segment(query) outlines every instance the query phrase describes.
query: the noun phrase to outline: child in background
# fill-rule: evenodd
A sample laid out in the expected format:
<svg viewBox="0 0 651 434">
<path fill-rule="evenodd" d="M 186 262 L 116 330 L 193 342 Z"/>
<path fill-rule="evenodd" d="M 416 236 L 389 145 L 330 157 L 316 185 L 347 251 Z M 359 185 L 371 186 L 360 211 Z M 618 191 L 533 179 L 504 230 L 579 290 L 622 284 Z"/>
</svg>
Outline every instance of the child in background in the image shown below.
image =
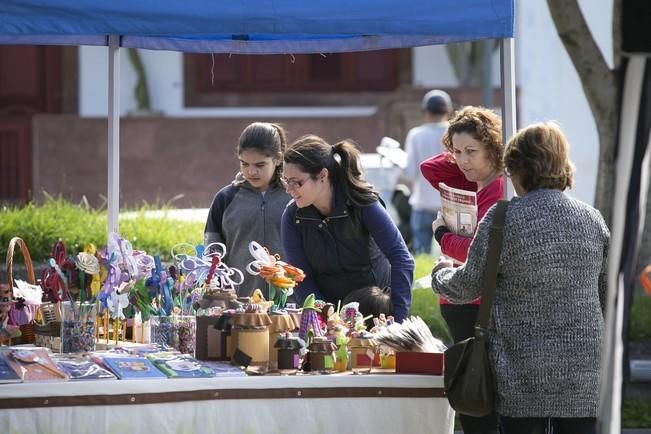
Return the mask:
<svg viewBox="0 0 651 434">
<path fill-rule="evenodd" d="M 393 311 L 391 300 L 390 290 L 383 290 L 376 286 L 371 286 L 358 289 L 350 292 L 342 302 L 342 306 L 352 302 L 359 302 L 359 312 L 365 317 L 372 315 L 372 317 L 366 320 L 365 323 L 368 331 L 374 326 L 373 317 L 377 317 L 381 314 L 388 316 L 392 315 Z"/>
<path fill-rule="evenodd" d="M 248 250 L 249 242 L 254 240 L 267 247 L 272 254 L 278 253 L 284 258 L 280 236 L 280 225 L 283 212 L 290 199 L 284 188 L 281 179 L 283 164 L 282 156 L 286 146 L 286 132 L 278 125 L 269 123 L 255 122 L 246 127 L 241 134 L 236 150 L 240 169 L 234 180 L 218 192 L 213 199 L 204 231 L 204 246 L 216 242 L 224 243 L 227 249 L 225 260 L 228 265 L 243 271 L 252 258 Z M 244 281 L 237 289 L 238 296 L 250 296 L 256 288 L 260 288 L 267 299 L 268 297 L 267 285 L 260 277 L 244 273 Z"/>
</svg>

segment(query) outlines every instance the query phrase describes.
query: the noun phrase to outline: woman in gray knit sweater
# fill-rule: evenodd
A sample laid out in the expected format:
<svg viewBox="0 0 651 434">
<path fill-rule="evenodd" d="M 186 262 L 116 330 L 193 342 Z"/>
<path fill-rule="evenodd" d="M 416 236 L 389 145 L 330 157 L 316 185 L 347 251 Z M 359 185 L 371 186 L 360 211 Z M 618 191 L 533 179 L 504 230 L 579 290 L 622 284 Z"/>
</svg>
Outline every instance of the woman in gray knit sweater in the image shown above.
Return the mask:
<svg viewBox="0 0 651 434">
<path fill-rule="evenodd" d="M 498 267 L 497 285 L 489 330 L 490 354 L 495 368 L 497 387 L 497 407 L 504 433 L 543 433 L 548 425 L 556 425 L 556 433 L 595 433 L 599 393 L 600 355 L 604 322 L 604 304 L 609 231 L 600 213 L 586 204 L 565 195 L 562 191 L 572 186 L 573 167 L 568 158 L 568 143 L 559 127 L 551 122 L 522 128 L 509 142 L 505 151 L 505 167 L 513 182 L 517 195 L 509 204 L 506 216 L 502 251 Z M 480 223 L 465 264 L 457 269 L 444 259 L 432 271 L 432 288 L 452 302 L 466 303 L 481 295 L 483 270 L 485 266 L 489 230 L 495 211 L 494 206 Z"/>
</svg>

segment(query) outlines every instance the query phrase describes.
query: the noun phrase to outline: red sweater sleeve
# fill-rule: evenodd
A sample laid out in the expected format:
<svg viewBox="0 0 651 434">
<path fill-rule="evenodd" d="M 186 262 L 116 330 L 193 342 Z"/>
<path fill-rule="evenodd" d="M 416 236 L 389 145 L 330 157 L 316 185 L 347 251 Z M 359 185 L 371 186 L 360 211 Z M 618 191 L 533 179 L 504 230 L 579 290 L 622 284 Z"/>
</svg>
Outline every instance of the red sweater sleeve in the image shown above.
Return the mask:
<svg viewBox="0 0 651 434">
<path fill-rule="evenodd" d="M 477 193 L 478 218 L 478 222 L 482 220 L 487 211 L 496 203 L 503 198 L 503 184 L 504 180 L 501 175 L 483 189 Z M 444 235 L 441 240 L 441 247 L 442 253 L 455 259 L 461 262 L 466 262 L 468 250 L 473 238 L 459 236 L 451 232 Z"/>
<path fill-rule="evenodd" d="M 430 183 L 435 189 L 439 190 L 439 182 L 442 182 L 451 187 L 471 191 L 476 191 L 477 187 L 476 183 L 468 181 L 455 163 L 450 161 L 448 152 L 443 152 L 428 159 L 422 162 L 420 166 L 421 173 Z"/>
<path fill-rule="evenodd" d="M 421 163 L 421 171 L 423 175 L 431 184 L 435 189 L 439 190 L 439 183 L 442 182 L 451 187 L 471 191 L 476 191 L 477 187 L 476 183 L 468 181 L 465 177 L 463 173 L 454 162 L 450 161 L 449 152 L 443 152 L 428 159 Z M 451 257 L 461 262 L 465 262 L 467 256 L 467 252 L 472 239 L 469 237 L 463 237 L 452 233 L 447 233 L 441 240 L 441 250 L 444 255 Z"/>
</svg>

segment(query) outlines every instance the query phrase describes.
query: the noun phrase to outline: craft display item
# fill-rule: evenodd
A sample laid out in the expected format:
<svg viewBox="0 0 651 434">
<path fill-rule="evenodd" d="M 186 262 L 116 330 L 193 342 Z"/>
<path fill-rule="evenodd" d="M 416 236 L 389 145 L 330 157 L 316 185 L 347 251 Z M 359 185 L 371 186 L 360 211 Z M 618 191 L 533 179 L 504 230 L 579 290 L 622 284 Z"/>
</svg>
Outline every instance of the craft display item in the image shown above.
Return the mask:
<svg viewBox="0 0 651 434">
<path fill-rule="evenodd" d="M 161 345 L 168 346 L 172 346 L 173 340 L 173 321 L 171 316 L 157 316 L 150 318 L 151 326 L 150 332 L 151 336 L 151 342 Z"/>
<path fill-rule="evenodd" d="M 177 264 L 179 269 L 184 274 L 184 281 L 181 289 L 185 290 L 193 288 L 200 288 L 204 294 L 210 294 L 216 290 L 227 290 L 234 291 L 234 288 L 241 284 L 244 278 L 243 273 L 238 269 L 227 265 L 223 259 L 226 255 L 227 251 L 226 246 L 222 243 L 211 243 L 200 253 L 187 244 L 182 244 L 175 246 L 172 250 L 172 256 Z M 189 251 L 191 248 L 193 252 Z"/>
<path fill-rule="evenodd" d="M 348 343 L 348 338 L 345 333 L 341 333 L 335 332 L 334 338 L 334 342 L 337 347 L 335 354 L 336 359 L 334 367 L 335 371 L 340 372 L 344 372 L 350 368 L 348 363 L 349 359 L 348 353 L 349 353 L 347 345 Z M 341 329 L 345 330 L 344 328 Z"/>
<path fill-rule="evenodd" d="M 374 339 L 377 343 L 391 348 L 397 352 L 408 352 L 441 353 L 446 349 L 445 344 L 440 340 L 434 337 L 426 323 L 419 316 L 413 316 L 406 319 L 401 323 L 392 323 L 387 327 L 373 334 Z"/>
<path fill-rule="evenodd" d="M 396 367 L 395 365 L 396 373 L 403 373 L 427 375 L 442 375 L 444 371 L 444 358 L 443 353 L 406 352 L 396 352 L 395 359 Z"/>
<path fill-rule="evenodd" d="M 278 355 L 275 345 L 279 335 L 283 336 L 287 333 L 294 330 L 298 327 L 294 322 L 292 316 L 288 314 L 277 313 L 273 313 L 270 315 L 271 322 L 269 329 L 269 369 L 276 369 L 278 361 L 277 359 Z"/>
<path fill-rule="evenodd" d="M 267 301 L 264 296 L 262 292 L 258 287 L 253 292 L 251 296 L 251 302 L 261 307 L 262 311 L 268 311 L 273 306 L 274 302 L 272 301 Z"/>
<path fill-rule="evenodd" d="M 225 353 L 226 339 L 226 334 L 215 327 L 222 315 L 202 315 L 196 317 L 196 330 L 195 357 L 199 360 L 223 360 L 222 354 Z"/>
<path fill-rule="evenodd" d="M 68 301 L 62 303 L 62 316 L 60 336 L 61 338 L 61 352 L 66 353 L 89 352 L 95 350 L 96 340 L 96 310 L 94 304 L 86 303 L 80 305 L 77 301 L 75 306 Z"/>
<path fill-rule="evenodd" d="M 193 316 L 179 316 L 174 318 L 173 323 L 174 325 L 172 335 L 172 347 L 173 347 L 183 354 L 188 354 L 194 356 L 195 351 L 196 333 L 196 318 Z"/>
<path fill-rule="evenodd" d="M 42 294 L 42 290 L 37 300 L 31 300 L 28 305 L 25 300 L 18 300 L 16 295 L 13 291 L 14 285 L 13 265 L 14 259 L 15 247 L 18 246 L 23 258 L 27 273 L 27 282 L 31 285 L 36 285 L 32 259 L 26 244 L 20 237 L 15 237 L 10 240 L 7 251 L 6 258 L 6 272 L 7 282 L 11 295 L 5 295 L 10 301 L 7 325 L 19 326 L 21 334 L 11 343 L 18 344 L 29 344 L 34 343 L 35 339 L 33 324 L 36 312 L 41 301 Z M 5 335 L 9 334 L 18 335 L 14 332 L 10 332 L 11 328 L 5 327 Z M 17 302 L 11 304 L 11 299 Z"/>
<path fill-rule="evenodd" d="M 301 321 L 299 329 L 299 337 L 305 341 L 309 345 L 311 342 L 312 337 L 319 337 L 324 335 L 323 331 L 320 326 L 319 317 L 320 310 L 315 306 L 316 300 L 314 294 L 309 294 L 305 299 L 301 315 Z"/>
<path fill-rule="evenodd" d="M 349 351 L 347 346 L 349 341 L 348 330 L 336 311 L 328 316 L 327 321 L 327 336 L 337 347 L 336 353 L 335 368 L 336 372 L 344 372 L 349 369 Z"/>
<path fill-rule="evenodd" d="M 291 335 L 291 333 L 288 332 L 278 335 L 278 336 L 273 347 L 277 350 L 277 369 L 283 374 L 289 374 L 294 373 L 300 368 L 300 353 L 305 347 L 305 342 L 299 338 Z"/>
<path fill-rule="evenodd" d="M 396 360 L 395 351 L 391 347 L 384 345 L 379 345 L 378 347 L 379 351 L 380 367 L 384 369 L 396 369 Z M 389 326 L 394 323 L 394 319 L 391 315 L 387 317 L 384 313 L 373 319 L 374 327 L 371 329 L 371 333 L 378 333 L 384 330 Z"/>
<path fill-rule="evenodd" d="M 196 310 L 202 309 L 207 310 L 212 308 L 229 309 L 236 309 L 242 305 L 238 302 L 236 293 L 232 290 L 213 287 L 205 289 L 200 299 L 196 302 L 194 306 Z"/>
<path fill-rule="evenodd" d="M 239 351 L 250 357 L 250 365 L 263 366 L 268 366 L 269 358 L 269 327 L 271 320 L 267 313 L 244 313 L 235 313 L 230 320 L 232 327 L 231 333 L 234 351 Z"/>
<path fill-rule="evenodd" d="M 151 337 L 150 332 L 151 328 L 149 319 L 143 320 L 143 316 L 141 312 L 136 311 L 133 317 L 127 320 L 127 327 L 131 326 L 131 342 L 136 343 L 151 343 Z"/>
<path fill-rule="evenodd" d="M 382 353 L 381 351 L 380 356 L 380 367 L 383 369 L 396 369 L 396 357 L 395 353 L 391 352 L 392 353 Z"/>
<path fill-rule="evenodd" d="M 378 344 L 383 345 L 395 351 L 396 373 L 412 373 L 440 375 L 443 369 L 443 352 L 446 348 L 442 341 L 432 336 L 430 329 L 421 318 L 416 316 L 407 318 L 401 323 L 392 323 L 373 334 L 375 340 Z"/>
<path fill-rule="evenodd" d="M 362 314 L 359 310 L 359 302 L 350 302 L 341 307 L 342 308 L 338 311 L 341 320 L 351 332 L 356 331 L 360 331 L 365 330 L 365 319 Z"/>
<path fill-rule="evenodd" d="M 34 326 L 35 334 L 35 345 L 38 347 L 48 348 L 54 351 L 61 352 L 61 345 L 60 341 L 62 318 L 61 307 L 61 303 L 44 302 L 41 306 L 41 318 L 40 323 L 36 322 Z M 96 335 L 96 341 L 97 339 L 97 327 L 95 327 Z"/>
<path fill-rule="evenodd" d="M 280 260 L 279 254 L 272 255 L 267 248 L 254 241 L 249 244 L 249 251 L 255 260 L 246 266 L 247 272 L 252 275 L 258 275 L 269 284 L 269 297 L 273 302 L 272 310 L 284 310 L 288 296 L 292 295 L 294 287 L 305 279 L 305 275 L 302 270 Z"/>
<path fill-rule="evenodd" d="M 374 342 L 370 333 L 365 332 L 357 334 L 349 340 L 348 345 L 351 355 L 351 366 L 353 373 L 360 374 L 365 374 L 370 373 L 371 369 L 374 365 L 379 366 L 379 358 L 377 358 L 377 344 Z"/>
<path fill-rule="evenodd" d="M 15 301 L 12 296 L 11 287 L 7 284 L 0 284 L 0 344 L 7 341 L 20 337 L 21 333 L 19 326 L 8 324 L 9 318 L 9 313 Z"/>
<path fill-rule="evenodd" d="M 228 312 L 224 312 L 217 320 L 214 327 L 221 335 L 220 352 L 218 360 L 225 361 L 230 360 L 231 356 L 234 352 L 233 348 L 232 339 L 232 326 L 231 322 L 232 314 Z"/>
<path fill-rule="evenodd" d="M 59 302 L 65 300 L 69 300 L 68 292 L 68 279 L 63 270 L 71 272 L 71 264 L 66 262 L 67 258 L 65 244 L 59 239 L 53 246 L 50 256 L 49 267 L 43 270 L 41 277 L 41 282 L 44 292 L 44 298 L 51 302 Z"/>
<path fill-rule="evenodd" d="M 309 346 L 309 364 L 311 372 L 320 373 L 330 373 L 334 369 L 336 345 L 326 337 L 320 336 L 315 336 Z"/>
</svg>

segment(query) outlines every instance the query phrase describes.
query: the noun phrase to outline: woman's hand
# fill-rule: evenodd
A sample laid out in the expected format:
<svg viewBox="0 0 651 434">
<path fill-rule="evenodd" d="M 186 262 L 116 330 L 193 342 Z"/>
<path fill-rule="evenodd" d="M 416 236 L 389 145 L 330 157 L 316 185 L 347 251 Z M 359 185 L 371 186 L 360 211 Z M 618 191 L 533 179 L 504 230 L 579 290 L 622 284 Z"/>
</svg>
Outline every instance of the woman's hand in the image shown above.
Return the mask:
<svg viewBox="0 0 651 434">
<path fill-rule="evenodd" d="M 446 224 L 440 211 L 437 213 L 437 217 L 432 223 L 432 230 L 434 234 L 438 228 L 442 226 L 446 226 Z"/>
<path fill-rule="evenodd" d="M 453 262 L 449 259 L 443 256 L 441 256 L 434 266 L 431 273 L 433 274 L 440 270 L 444 268 L 449 268 L 453 267 Z"/>
</svg>

